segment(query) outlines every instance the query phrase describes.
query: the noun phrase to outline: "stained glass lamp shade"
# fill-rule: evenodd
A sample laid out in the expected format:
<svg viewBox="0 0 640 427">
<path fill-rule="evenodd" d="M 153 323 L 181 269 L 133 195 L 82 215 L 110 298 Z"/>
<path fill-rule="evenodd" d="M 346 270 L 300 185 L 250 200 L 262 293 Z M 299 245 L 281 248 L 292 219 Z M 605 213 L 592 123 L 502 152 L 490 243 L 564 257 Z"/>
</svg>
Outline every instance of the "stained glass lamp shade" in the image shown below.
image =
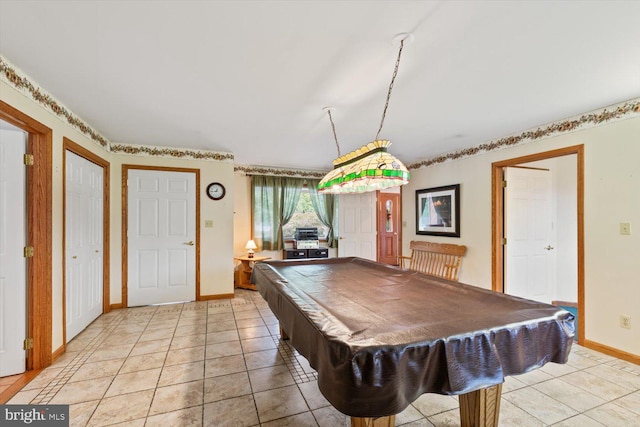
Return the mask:
<svg viewBox="0 0 640 427">
<path fill-rule="evenodd" d="M 387 140 L 376 140 L 352 152 L 333 161 L 334 167 L 319 183 L 317 190 L 321 193 L 337 194 L 344 193 L 360 193 L 379 190 L 408 184 L 410 175 L 405 165 L 386 150 L 392 144 Z"/>
</svg>

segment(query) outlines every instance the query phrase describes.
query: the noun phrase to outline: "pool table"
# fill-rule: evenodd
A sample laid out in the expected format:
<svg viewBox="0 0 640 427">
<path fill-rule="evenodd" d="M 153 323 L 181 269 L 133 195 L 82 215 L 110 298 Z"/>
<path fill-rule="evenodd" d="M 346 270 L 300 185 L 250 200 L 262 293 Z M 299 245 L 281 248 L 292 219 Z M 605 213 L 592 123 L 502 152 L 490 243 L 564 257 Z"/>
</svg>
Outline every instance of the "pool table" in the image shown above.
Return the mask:
<svg viewBox="0 0 640 427">
<path fill-rule="evenodd" d="M 459 396 L 462 425 L 497 425 L 502 384 L 505 376 L 521 374 L 540 367 L 549 362 L 566 363 L 574 336 L 574 318 L 572 314 L 557 307 L 358 258 L 331 258 L 316 260 L 267 261 L 254 266 L 252 281 L 279 321 L 283 335 L 317 372 L 319 390 L 336 409 L 351 417 L 352 425 L 393 426 L 395 416 L 423 393 L 435 393 Z"/>
</svg>

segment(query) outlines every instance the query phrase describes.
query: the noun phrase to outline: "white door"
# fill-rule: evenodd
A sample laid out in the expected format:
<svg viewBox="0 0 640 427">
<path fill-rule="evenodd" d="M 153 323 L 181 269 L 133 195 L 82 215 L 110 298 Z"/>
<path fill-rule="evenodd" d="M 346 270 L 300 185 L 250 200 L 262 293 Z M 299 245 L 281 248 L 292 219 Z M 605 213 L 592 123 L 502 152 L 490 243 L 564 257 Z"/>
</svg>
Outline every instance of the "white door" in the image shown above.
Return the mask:
<svg viewBox="0 0 640 427">
<path fill-rule="evenodd" d="M 545 170 L 507 167 L 504 172 L 507 183 L 505 190 L 505 234 L 507 241 L 505 249 L 505 293 L 542 302 L 550 303 L 553 298 L 555 275 L 554 249 L 551 204 L 552 198 L 551 171 Z"/>
<path fill-rule="evenodd" d="M 130 169 L 128 175 L 128 306 L 134 306 L 195 300 L 195 196 L 195 174 L 187 172 L 176 172 Z"/>
<path fill-rule="evenodd" d="M 103 209 L 104 197 L 103 168 L 92 162 L 69 151 L 65 152 L 65 255 L 66 337 L 68 342 L 103 313 Z"/>
<path fill-rule="evenodd" d="M 338 208 L 339 224 L 338 232 L 339 236 L 338 249 L 338 253 L 340 257 L 344 257 L 355 256 L 376 261 L 377 257 L 376 242 L 377 221 L 376 223 L 376 192 L 369 192 L 358 194 L 343 194 L 339 195 L 339 204 Z"/>
<path fill-rule="evenodd" d="M 26 356 L 22 343 L 26 337 L 26 263 L 23 252 L 26 241 L 25 201 L 26 197 L 26 182 L 23 158 L 25 151 L 27 134 L 20 130 L 0 129 L 0 377 L 24 372 Z M 3 122 L 3 127 L 9 127 Z"/>
</svg>

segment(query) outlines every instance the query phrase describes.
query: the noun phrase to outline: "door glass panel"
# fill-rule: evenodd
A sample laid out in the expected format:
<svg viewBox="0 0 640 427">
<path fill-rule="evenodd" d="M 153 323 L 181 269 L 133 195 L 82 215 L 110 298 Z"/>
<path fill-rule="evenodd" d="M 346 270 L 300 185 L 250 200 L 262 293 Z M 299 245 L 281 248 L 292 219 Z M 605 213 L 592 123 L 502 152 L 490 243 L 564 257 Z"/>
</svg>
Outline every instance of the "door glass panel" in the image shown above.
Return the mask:
<svg viewBox="0 0 640 427">
<path fill-rule="evenodd" d="M 393 232 L 393 217 L 392 219 L 393 204 L 391 200 L 387 200 L 386 203 L 386 222 L 385 226 L 386 232 Z"/>
</svg>

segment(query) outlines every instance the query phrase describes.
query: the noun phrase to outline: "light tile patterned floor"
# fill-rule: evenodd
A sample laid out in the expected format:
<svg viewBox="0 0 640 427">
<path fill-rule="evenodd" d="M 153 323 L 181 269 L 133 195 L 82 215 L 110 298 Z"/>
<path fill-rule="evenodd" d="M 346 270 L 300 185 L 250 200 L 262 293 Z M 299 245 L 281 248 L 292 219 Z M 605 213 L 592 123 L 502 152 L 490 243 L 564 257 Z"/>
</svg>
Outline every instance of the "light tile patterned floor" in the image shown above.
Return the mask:
<svg viewBox="0 0 640 427">
<path fill-rule="evenodd" d="M 9 403 L 63 403 L 71 405 L 71 425 L 184 426 L 348 426 L 350 419 L 332 408 L 317 389 L 317 375 L 304 358 L 287 344 L 279 340 L 278 322 L 257 292 L 237 290 L 235 299 L 115 310 L 100 317 L 67 346 L 67 352 L 20 391 Z M 528 374 L 508 378 L 504 385 L 500 418 L 501 426 L 640 426 L 640 367 L 575 345 L 566 365 L 549 364 Z M 422 396 L 396 418 L 396 424 L 406 426 L 459 426 L 458 401 L 456 397 L 429 394 Z"/>
</svg>

